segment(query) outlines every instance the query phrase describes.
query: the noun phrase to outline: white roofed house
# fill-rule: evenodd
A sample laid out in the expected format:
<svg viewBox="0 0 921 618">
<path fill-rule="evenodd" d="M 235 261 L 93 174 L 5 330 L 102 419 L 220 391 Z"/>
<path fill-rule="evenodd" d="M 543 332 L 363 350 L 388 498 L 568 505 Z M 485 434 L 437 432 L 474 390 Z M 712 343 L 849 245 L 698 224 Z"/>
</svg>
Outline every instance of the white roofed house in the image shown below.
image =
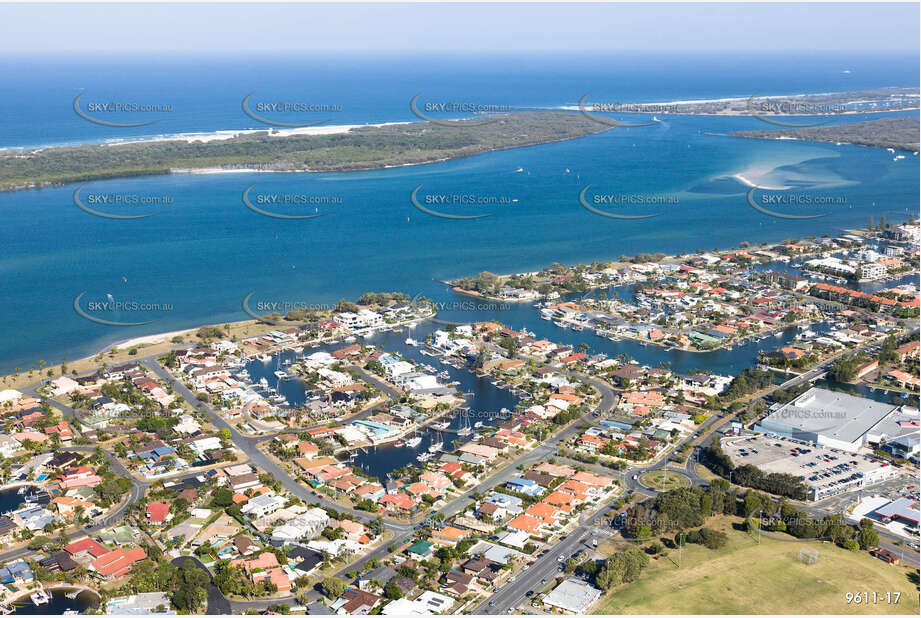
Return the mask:
<svg viewBox="0 0 921 618">
<path fill-rule="evenodd" d="M 7 458 L 12 458 L 17 451 L 22 447 L 21 443 L 15 438 L 9 435 L 2 434 L 0 437 L 0 456 Z"/>
<path fill-rule="evenodd" d="M 326 527 L 330 518 L 324 509 L 314 507 L 279 526 L 275 527 L 272 532 L 271 541 L 273 545 L 282 545 L 298 541 L 314 539 Z"/>
<path fill-rule="evenodd" d="M 324 368 L 316 370 L 318 374 L 324 382 L 333 387 L 345 386 L 352 383 L 352 379 L 348 374 Z"/>
<path fill-rule="evenodd" d="M 253 519 L 263 517 L 272 513 L 283 507 L 287 501 L 285 498 L 271 493 L 266 493 L 251 498 L 241 509 L 241 513 Z"/>
<path fill-rule="evenodd" d="M 189 414 L 186 414 L 181 416 L 178 424 L 173 428 L 176 432 L 184 434 L 194 434 L 201 430 L 201 426 L 193 416 Z"/>
</svg>

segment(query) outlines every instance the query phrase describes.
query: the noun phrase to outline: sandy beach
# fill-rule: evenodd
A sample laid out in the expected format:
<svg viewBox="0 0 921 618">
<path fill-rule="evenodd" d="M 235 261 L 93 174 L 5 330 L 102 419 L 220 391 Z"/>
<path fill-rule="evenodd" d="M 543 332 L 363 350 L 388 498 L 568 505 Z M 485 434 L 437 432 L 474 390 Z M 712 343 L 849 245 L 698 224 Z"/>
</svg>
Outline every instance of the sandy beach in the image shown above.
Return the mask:
<svg viewBox="0 0 921 618">
<path fill-rule="evenodd" d="M 106 347 L 104 351 L 114 348 L 128 348 L 139 345 L 159 342 L 177 336 L 187 334 L 191 332 L 195 332 L 198 328 L 179 330 L 138 337 L 131 339 L 114 343 Z"/>
<path fill-rule="evenodd" d="M 389 122 L 373 124 L 327 125 L 279 129 L 269 127 L 254 129 L 228 130 L 220 130 L 211 132 L 168 134 L 129 140 L 110 140 L 103 144 L 113 146 L 129 144 L 168 141 L 186 141 L 187 143 L 200 142 L 204 143 L 231 139 L 239 136 L 260 133 L 267 133 L 271 137 L 314 136 L 341 134 L 357 128 L 373 128 L 393 125 L 410 124 L 410 122 Z"/>
</svg>

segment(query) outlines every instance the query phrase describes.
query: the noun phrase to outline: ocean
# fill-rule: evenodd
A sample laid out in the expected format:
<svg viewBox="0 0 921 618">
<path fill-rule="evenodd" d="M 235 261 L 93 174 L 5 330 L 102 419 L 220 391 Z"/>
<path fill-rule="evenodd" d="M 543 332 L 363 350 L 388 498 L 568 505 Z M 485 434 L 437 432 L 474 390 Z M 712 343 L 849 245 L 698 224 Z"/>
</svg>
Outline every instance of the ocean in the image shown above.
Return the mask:
<svg viewBox="0 0 921 618">
<path fill-rule="evenodd" d="M 241 301 L 252 292 L 252 302 L 327 304 L 367 292 L 396 290 L 446 301 L 460 301 L 438 281 L 488 270 L 501 273 L 536 270 L 555 262 L 587 262 L 643 252 L 675 253 L 826 234 L 866 224 L 870 216 L 896 221 L 917 213 L 918 159 L 910 153 L 901 161 L 885 150 L 790 141 L 744 140 L 725 136 L 730 131 L 778 128 L 751 117 L 660 116 L 653 126 L 617 128 L 586 138 L 426 165 L 365 172 L 292 174 L 249 173 L 178 175 L 92 182 L 80 189 L 80 199 L 117 194 L 151 202 L 129 207 L 148 218 L 117 221 L 90 215 L 74 203 L 75 185 L 0 194 L 0 275 L 7 293 L 0 342 L 0 372 L 89 355 L 112 342 L 152 333 L 247 318 Z M 0 76 L 17 86 L 5 94 L 7 112 L 0 119 L 0 149 L 151 139 L 176 134 L 269 128 L 243 113 L 241 100 L 320 103 L 326 111 L 276 116 L 287 121 L 357 124 L 416 121 L 408 103 L 420 91 L 425 100 L 545 108 L 573 105 L 588 92 L 591 101 L 650 102 L 918 86 L 918 60 L 886 56 L 837 54 L 824 56 L 630 55 L 603 57 L 582 55 L 513 57 L 459 56 L 119 58 L 69 57 L 6 58 L 0 61 Z M 765 216 L 748 206 L 746 185 L 734 175 L 761 186 L 788 186 L 837 200 L 825 218 L 794 221 Z M 169 112 L 101 116 L 122 121 L 156 118 L 156 124 L 129 128 L 96 125 L 75 114 L 72 101 L 83 91 L 85 101 L 112 101 L 171 106 Z M 579 193 L 589 183 L 599 193 L 662 199 L 634 210 L 658 217 L 617 221 L 591 213 L 579 203 Z M 491 215 L 476 220 L 451 220 L 424 214 L 409 199 L 420 185 L 420 195 L 472 196 L 493 201 L 486 205 L 442 210 Z M 275 207 L 275 211 L 324 215 L 313 219 L 284 220 L 262 216 L 247 208 L 241 197 L 250 186 L 252 196 L 295 196 L 310 203 Z M 139 326 L 111 326 L 88 321 L 73 310 L 76 297 L 79 305 L 120 302 L 121 310 L 94 312 L 114 322 L 150 322 Z M 486 312 L 519 328 L 521 310 Z M 452 319 L 476 318 L 480 313 L 458 309 Z M 849 116 L 846 121 L 877 118 L 880 114 Z"/>
</svg>

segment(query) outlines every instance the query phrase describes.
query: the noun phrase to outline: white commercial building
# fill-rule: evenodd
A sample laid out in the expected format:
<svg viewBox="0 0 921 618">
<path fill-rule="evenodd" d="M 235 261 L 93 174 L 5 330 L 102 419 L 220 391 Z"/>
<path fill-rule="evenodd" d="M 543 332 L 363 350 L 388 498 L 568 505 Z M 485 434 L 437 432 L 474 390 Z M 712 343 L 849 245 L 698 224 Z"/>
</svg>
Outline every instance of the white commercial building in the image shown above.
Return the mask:
<svg viewBox="0 0 921 618">
<path fill-rule="evenodd" d="M 777 408 L 753 428 L 763 433 L 782 436 L 848 452 L 854 452 L 868 443 L 878 443 L 882 440 L 917 432 L 917 410 L 879 402 L 839 392 L 814 387 L 787 403 Z"/>
</svg>

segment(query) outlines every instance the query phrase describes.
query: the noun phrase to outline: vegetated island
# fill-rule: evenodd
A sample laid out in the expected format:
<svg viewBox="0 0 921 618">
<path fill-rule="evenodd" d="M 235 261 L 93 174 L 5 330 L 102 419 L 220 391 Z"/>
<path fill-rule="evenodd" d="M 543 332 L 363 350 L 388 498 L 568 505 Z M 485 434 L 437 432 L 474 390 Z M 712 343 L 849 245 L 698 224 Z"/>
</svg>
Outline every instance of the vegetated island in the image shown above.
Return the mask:
<svg viewBox="0 0 921 618">
<path fill-rule="evenodd" d="M 335 172 L 369 170 L 430 163 L 496 151 L 573 139 L 606 131 L 610 127 L 576 112 L 520 112 L 504 115 L 442 123 L 420 122 L 359 127 L 338 133 L 322 135 L 274 135 L 269 131 L 244 134 L 221 140 L 197 141 L 184 139 L 41 149 L 0 155 L 0 192 L 93 180 L 165 174 L 206 169 L 234 170 Z"/>
<path fill-rule="evenodd" d="M 921 123 L 917 117 L 898 117 L 829 126 L 758 131 L 742 131 L 730 133 L 731 137 L 783 140 L 797 140 L 857 145 L 913 152 L 919 151 L 919 130 Z"/>
<path fill-rule="evenodd" d="M 918 109 L 921 98 L 918 88 L 882 88 L 878 89 L 828 93 L 807 93 L 795 95 L 766 95 L 755 93 L 748 97 L 734 97 L 715 99 L 664 102 L 656 103 L 622 103 L 610 104 L 587 102 L 584 106 L 587 111 L 601 111 L 633 113 L 693 115 L 746 115 L 772 117 L 777 116 L 831 116 L 845 114 L 891 112 Z"/>
</svg>

